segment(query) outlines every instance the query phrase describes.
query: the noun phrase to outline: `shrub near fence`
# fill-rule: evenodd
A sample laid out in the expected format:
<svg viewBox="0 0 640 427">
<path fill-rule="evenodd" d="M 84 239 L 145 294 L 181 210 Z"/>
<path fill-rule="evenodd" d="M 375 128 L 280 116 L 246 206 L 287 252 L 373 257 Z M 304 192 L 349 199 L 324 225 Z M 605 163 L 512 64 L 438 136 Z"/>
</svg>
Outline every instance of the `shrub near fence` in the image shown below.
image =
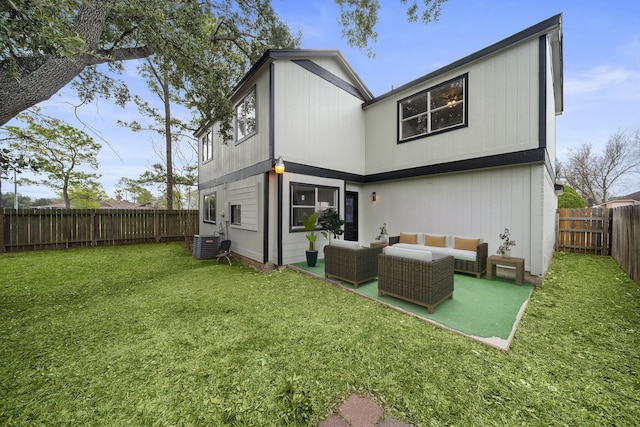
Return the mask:
<svg viewBox="0 0 640 427">
<path fill-rule="evenodd" d="M 192 238 L 198 231 L 198 210 L 192 210 L 107 209 L 55 209 L 51 210 L 39 209 L 1 209 L 0 214 L 0 252 L 10 252 L 77 247 L 118 245 L 141 243 L 175 241 Z"/>
<path fill-rule="evenodd" d="M 613 223 L 611 241 L 611 254 L 613 258 L 621 267 L 636 283 L 640 284 L 640 206 L 627 206 L 617 207 L 613 209 Z"/>
</svg>

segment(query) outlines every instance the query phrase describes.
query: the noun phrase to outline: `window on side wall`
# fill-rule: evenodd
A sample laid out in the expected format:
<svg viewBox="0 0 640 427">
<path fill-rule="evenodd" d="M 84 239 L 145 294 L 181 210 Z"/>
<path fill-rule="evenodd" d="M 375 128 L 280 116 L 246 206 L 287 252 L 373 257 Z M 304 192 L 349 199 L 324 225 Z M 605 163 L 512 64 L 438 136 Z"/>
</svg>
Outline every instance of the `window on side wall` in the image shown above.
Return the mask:
<svg viewBox="0 0 640 427">
<path fill-rule="evenodd" d="M 467 106 L 468 74 L 461 76 L 415 94 L 403 99 L 398 102 L 398 115 L 399 119 L 398 130 L 398 139 L 399 143 L 467 126 L 468 118 Z"/>
<path fill-rule="evenodd" d="M 211 130 L 202 137 L 201 143 L 202 161 L 205 162 L 213 158 L 213 136 Z"/>
<path fill-rule="evenodd" d="M 204 222 L 216 224 L 216 193 L 204 196 L 203 204 L 203 208 L 204 212 L 203 219 Z"/>
<path fill-rule="evenodd" d="M 314 212 L 321 212 L 327 209 L 332 208 L 337 211 L 338 209 L 338 197 L 339 189 L 335 187 L 318 186 L 307 184 L 292 183 L 290 189 L 290 227 L 292 231 L 303 229 L 302 221 L 306 218 L 305 214 L 310 215 Z"/>
<path fill-rule="evenodd" d="M 231 224 L 234 225 L 241 225 L 241 205 L 237 204 L 232 204 L 231 207 Z"/>
<path fill-rule="evenodd" d="M 238 143 L 252 135 L 257 131 L 256 112 L 256 88 L 254 86 L 235 107 L 235 124 L 236 142 Z"/>
</svg>

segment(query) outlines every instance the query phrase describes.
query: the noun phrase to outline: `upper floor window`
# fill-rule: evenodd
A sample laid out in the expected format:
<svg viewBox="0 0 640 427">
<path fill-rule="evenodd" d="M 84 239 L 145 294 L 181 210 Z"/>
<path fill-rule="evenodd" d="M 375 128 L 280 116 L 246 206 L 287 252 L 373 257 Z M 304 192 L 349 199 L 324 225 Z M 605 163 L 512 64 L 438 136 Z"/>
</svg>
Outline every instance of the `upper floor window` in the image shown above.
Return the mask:
<svg viewBox="0 0 640 427">
<path fill-rule="evenodd" d="M 216 194 L 215 192 L 209 195 L 205 195 L 203 199 L 203 221 L 210 223 L 216 223 Z"/>
<path fill-rule="evenodd" d="M 254 86 L 235 107 L 235 121 L 236 141 L 238 142 L 246 138 L 255 133 L 257 128 L 256 117 L 256 88 Z"/>
<path fill-rule="evenodd" d="M 201 143 L 202 161 L 204 162 L 209 160 L 213 158 L 213 136 L 211 130 L 202 137 Z"/>
<path fill-rule="evenodd" d="M 305 214 L 310 215 L 314 212 L 321 212 L 327 209 L 332 208 L 337 211 L 338 191 L 338 187 L 327 187 L 304 184 L 291 183 L 291 219 L 290 226 L 292 230 L 303 229 L 302 222 L 306 218 Z"/>
<path fill-rule="evenodd" d="M 467 126 L 467 74 L 456 78 L 408 97 L 398 102 L 399 125 L 398 130 L 398 141 L 403 142 L 420 137 L 455 129 Z"/>
</svg>

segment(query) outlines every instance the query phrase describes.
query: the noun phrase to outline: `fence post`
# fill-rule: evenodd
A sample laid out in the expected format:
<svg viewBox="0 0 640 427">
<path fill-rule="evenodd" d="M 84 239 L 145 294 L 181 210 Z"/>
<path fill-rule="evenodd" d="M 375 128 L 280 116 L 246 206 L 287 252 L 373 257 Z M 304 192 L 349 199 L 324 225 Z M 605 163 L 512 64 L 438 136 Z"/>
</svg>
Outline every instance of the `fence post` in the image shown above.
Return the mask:
<svg viewBox="0 0 640 427">
<path fill-rule="evenodd" d="M 560 247 L 560 212 L 557 208 L 555 214 L 555 225 L 556 235 L 554 251 L 558 251 Z"/>
<path fill-rule="evenodd" d="M 155 239 L 156 243 L 161 241 L 160 230 L 160 220 L 159 211 L 156 209 L 154 209 L 154 231 Z"/>
<path fill-rule="evenodd" d="M 0 252 L 4 253 L 6 251 L 4 239 L 4 230 L 5 214 L 5 210 L 4 207 L 0 213 Z"/>
</svg>

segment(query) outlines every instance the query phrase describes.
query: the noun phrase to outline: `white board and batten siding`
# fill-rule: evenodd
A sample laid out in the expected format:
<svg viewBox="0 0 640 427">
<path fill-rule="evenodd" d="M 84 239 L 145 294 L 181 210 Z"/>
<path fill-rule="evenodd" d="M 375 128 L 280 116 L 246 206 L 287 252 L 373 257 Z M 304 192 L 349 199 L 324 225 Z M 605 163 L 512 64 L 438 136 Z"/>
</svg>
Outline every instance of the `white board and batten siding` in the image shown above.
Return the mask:
<svg viewBox="0 0 640 427">
<path fill-rule="evenodd" d="M 218 123 L 212 125 L 209 129 L 202 131 L 198 142 L 199 150 L 199 181 L 204 182 L 251 166 L 262 161 L 269 159 L 269 73 L 260 73 L 248 82 L 232 101 L 235 106 L 254 86 L 256 90 L 256 133 L 243 140 L 235 141 L 235 133 L 232 129 L 232 140 L 225 141 L 219 134 L 220 127 Z M 213 138 L 213 154 L 212 159 L 202 162 L 202 145 L 201 136 L 211 130 Z"/>
<path fill-rule="evenodd" d="M 476 62 L 467 65 L 410 88 L 393 96 L 366 107 L 366 131 L 367 145 L 366 149 L 367 173 L 376 173 L 399 169 L 450 162 L 535 148 L 539 147 L 538 126 L 538 40 L 532 40 L 517 45 Z M 468 110 L 468 127 L 398 144 L 397 128 L 397 116 L 398 100 L 462 75 L 468 73 L 468 92 L 465 100 Z"/>
<path fill-rule="evenodd" d="M 338 187 L 338 209 L 342 218 L 344 215 L 342 203 L 344 199 L 344 186 L 345 184 L 343 180 L 315 177 L 291 173 L 283 175 L 284 179 L 283 184 L 284 188 L 283 195 L 283 236 L 282 240 L 283 256 L 284 265 L 303 261 L 306 259 L 305 252 L 308 248 L 309 244 L 305 232 L 290 232 L 291 215 L 290 208 L 290 194 L 289 187 L 291 183 L 309 184 L 328 187 Z M 316 242 L 315 247 L 319 252 L 318 258 L 324 258 L 323 251 L 324 247 L 329 241 L 319 234 Z"/>
<path fill-rule="evenodd" d="M 531 165 L 400 180 L 370 184 L 365 192 L 376 191 L 377 201 L 361 200 L 361 206 L 366 205 L 367 213 L 365 221 L 360 224 L 360 232 L 365 241 L 376 235 L 380 226 L 386 222 L 389 235 L 398 235 L 402 232 L 426 232 L 476 237 L 482 237 L 489 245 L 489 254 L 495 254 L 500 243 L 499 234 L 506 228 L 510 228 L 512 236 L 518 244 L 512 251 L 512 255 L 525 258 L 526 269 L 536 276 L 546 270 L 541 254 L 541 247 L 549 245 L 549 239 L 554 226 L 542 222 L 555 217 L 548 212 L 554 204 L 548 192 L 544 191 L 543 184 L 545 177 L 544 165 Z"/>
<path fill-rule="evenodd" d="M 201 223 L 200 232 L 204 234 L 214 234 L 221 228 L 226 233 L 226 237 L 232 241 L 232 251 L 260 262 L 263 258 L 263 240 L 262 231 L 263 227 L 261 211 L 264 201 L 263 191 L 264 185 L 264 175 L 256 175 L 245 179 L 216 186 L 202 191 L 201 196 L 216 193 L 216 223 Z M 231 224 L 231 205 L 240 205 L 241 219 L 239 224 Z"/>
<path fill-rule="evenodd" d="M 360 174 L 364 173 L 365 126 L 362 100 L 291 61 L 276 61 L 275 76 L 275 156 L 284 155 L 284 160 L 302 164 L 307 164 L 323 168 Z"/>
</svg>

